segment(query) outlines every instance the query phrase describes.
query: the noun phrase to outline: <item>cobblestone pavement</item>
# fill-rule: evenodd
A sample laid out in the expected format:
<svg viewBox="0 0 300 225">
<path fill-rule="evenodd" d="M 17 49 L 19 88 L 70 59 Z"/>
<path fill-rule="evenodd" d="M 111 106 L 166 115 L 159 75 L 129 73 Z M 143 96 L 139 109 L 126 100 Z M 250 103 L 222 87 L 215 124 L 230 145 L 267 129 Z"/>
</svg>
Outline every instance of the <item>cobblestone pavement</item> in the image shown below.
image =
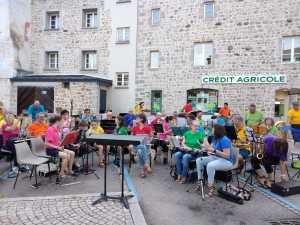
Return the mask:
<svg viewBox="0 0 300 225">
<path fill-rule="evenodd" d="M 13 224 L 54 224 L 58 225 L 63 224 L 123 224 L 134 225 L 130 210 L 124 207 L 119 200 L 113 200 L 103 201 L 93 206 L 90 204 L 95 200 L 99 198 L 99 195 L 93 194 L 88 195 L 66 196 L 34 197 L 22 198 L 16 198 L 0 199 L 0 224 L 6 225 Z"/>
</svg>

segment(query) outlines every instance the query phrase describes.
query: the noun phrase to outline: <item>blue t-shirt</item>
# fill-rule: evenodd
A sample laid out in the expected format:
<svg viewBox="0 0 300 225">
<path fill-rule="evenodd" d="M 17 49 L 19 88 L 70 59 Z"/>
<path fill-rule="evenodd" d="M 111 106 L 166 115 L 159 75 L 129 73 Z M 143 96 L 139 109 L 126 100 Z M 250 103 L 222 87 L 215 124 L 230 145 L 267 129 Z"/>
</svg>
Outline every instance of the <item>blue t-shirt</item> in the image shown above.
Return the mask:
<svg viewBox="0 0 300 225">
<path fill-rule="evenodd" d="M 130 114 L 126 114 L 124 118 L 126 127 L 128 127 L 131 121 L 136 120 L 136 117 L 133 113 L 130 117 Z"/>
<path fill-rule="evenodd" d="M 223 124 L 221 125 L 226 126 L 226 123 L 224 119 L 223 118 L 219 118 L 217 121 L 217 124 Z"/>
<path fill-rule="evenodd" d="M 223 152 L 223 149 L 228 148 L 230 148 L 230 154 L 229 158 L 227 158 L 225 159 L 232 163 L 233 163 L 233 156 L 232 151 L 231 144 L 230 140 L 225 136 L 223 136 L 219 139 L 218 143 L 214 138 L 212 141 L 214 148 L 215 149 Z M 222 158 L 224 157 L 222 157 L 217 154 L 215 154 L 216 157 Z"/>
<path fill-rule="evenodd" d="M 40 112 L 44 113 L 44 107 L 42 105 L 38 105 L 40 106 L 36 109 L 33 104 L 29 106 L 28 111 L 28 115 L 32 115 L 32 122 L 35 122 L 36 120 L 36 114 L 40 113 Z"/>
<path fill-rule="evenodd" d="M 202 133 L 204 133 L 204 130 L 201 124 L 199 124 L 199 126 L 198 131 Z"/>
</svg>

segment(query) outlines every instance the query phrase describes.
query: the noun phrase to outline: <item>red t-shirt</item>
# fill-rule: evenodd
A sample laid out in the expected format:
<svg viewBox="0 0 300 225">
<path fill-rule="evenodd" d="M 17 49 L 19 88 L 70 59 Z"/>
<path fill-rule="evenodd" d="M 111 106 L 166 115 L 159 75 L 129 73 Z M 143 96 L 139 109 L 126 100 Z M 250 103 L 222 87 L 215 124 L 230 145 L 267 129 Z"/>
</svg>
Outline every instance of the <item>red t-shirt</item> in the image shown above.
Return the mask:
<svg viewBox="0 0 300 225">
<path fill-rule="evenodd" d="M 141 130 L 138 125 L 137 125 L 133 127 L 132 130 L 132 134 L 136 135 L 137 134 L 150 134 L 152 131 L 150 127 L 146 125 L 144 125 L 144 126 Z"/>
<path fill-rule="evenodd" d="M 154 130 L 154 124 L 157 124 L 159 122 L 163 124 L 164 122 L 164 120 L 160 119 L 158 122 L 156 119 L 152 121 L 150 125 L 150 126 L 153 132 Z"/>
<path fill-rule="evenodd" d="M 188 104 L 184 106 L 184 109 L 185 113 L 188 113 L 192 111 L 193 107 L 192 105 L 188 105 Z"/>
</svg>

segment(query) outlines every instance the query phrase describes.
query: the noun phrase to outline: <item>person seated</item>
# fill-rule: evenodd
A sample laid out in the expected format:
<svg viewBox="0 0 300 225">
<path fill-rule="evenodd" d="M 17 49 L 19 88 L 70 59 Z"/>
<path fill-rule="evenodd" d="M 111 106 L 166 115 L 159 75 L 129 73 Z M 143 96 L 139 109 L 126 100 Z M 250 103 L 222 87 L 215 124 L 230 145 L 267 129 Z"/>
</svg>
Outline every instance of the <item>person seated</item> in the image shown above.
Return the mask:
<svg viewBox="0 0 300 225">
<path fill-rule="evenodd" d="M 172 129 L 170 127 L 174 122 L 174 117 L 172 116 L 167 116 L 165 119 L 165 121 L 162 126 L 163 126 L 164 133 L 159 133 L 158 136 L 160 146 L 162 146 L 164 158 L 163 156 L 163 164 L 166 165 L 167 165 L 167 162 L 168 146 L 169 143 L 168 136 L 172 136 L 174 135 Z"/>
<path fill-rule="evenodd" d="M 177 127 L 177 123 L 178 113 L 179 112 L 175 111 L 173 113 L 173 124 L 171 124 L 171 128 L 172 126 Z"/>
<path fill-rule="evenodd" d="M 199 124 L 200 125 L 204 128 L 206 128 L 206 121 L 202 118 L 203 114 L 204 113 L 200 110 L 198 110 L 197 113 L 196 121 L 197 120 Z"/>
<path fill-rule="evenodd" d="M 138 152 L 139 162 L 141 170 L 141 178 L 145 178 L 146 177 L 145 170 L 150 174 L 154 173 L 153 172 L 148 162 L 148 152 L 149 148 L 145 145 L 141 145 L 137 146 L 129 145 L 128 147 L 129 151 L 131 151 L 135 153 Z M 151 136 L 150 137 L 148 141 L 149 144 L 152 141 L 153 137 L 153 133 L 150 127 L 145 124 L 147 120 L 146 116 L 143 114 L 138 114 L 136 120 L 137 118 L 137 125 L 134 126 L 132 130 L 131 135 L 143 134 Z"/>
<path fill-rule="evenodd" d="M 276 136 L 278 135 L 278 130 L 274 124 L 275 124 L 274 121 L 274 119 L 272 117 L 268 116 L 269 117 L 265 117 L 264 123 L 266 127 L 266 130 L 263 136 L 263 137 L 267 135 L 271 135 Z"/>
<path fill-rule="evenodd" d="M 111 127 L 104 127 L 104 133 L 109 134 L 113 133 L 114 131 L 113 126 Z M 115 120 L 113 117 L 112 113 L 113 112 L 109 111 L 108 110 L 106 118 L 102 119 L 105 120 Z"/>
<path fill-rule="evenodd" d="M 199 124 L 198 121 L 194 120 L 192 121 L 191 122 L 191 128 L 189 131 L 185 132 L 183 136 L 182 147 L 188 151 L 185 153 L 181 151 L 178 151 L 175 155 L 175 163 L 178 175 L 178 179 L 175 181 L 181 184 L 185 184 L 187 181 L 187 174 L 189 166 L 189 162 L 198 158 L 201 156 L 201 153 L 194 152 L 194 149 L 201 149 L 201 145 L 198 143 L 203 143 L 206 147 L 210 146 L 206 139 L 205 134 L 198 131 Z M 182 160 L 183 167 L 181 167 L 181 158 Z M 195 153 L 196 154 L 191 154 L 191 153 Z"/>
<path fill-rule="evenodd" d="M 17 120 L 15 120 L 14 115 L 9 113 L 10 114 L 6 114 L 4 118 L 5 124 L 3 124 L 1 129 L 2 129 L 3 142 L 2 149 L 13 152 L 14 164 L 13 168 L 11 169 L 17 173 L 19 169 L 19 165 L 17 161 L 17 157 L 15 152 L 14 139 L 18 137 L 19 133 L 18 123 L 23 119 L 23 116 L 19 116 Z"/>
<path fill-rule="evenodd" d="M 74 171 L 72 169 L 75 154 L 74 152 L 64 148 L 64 146 L 59 146 L 60 136 L 59 131 L 59 127 L 62 126 L 62 117 L 60 116 L 54 116 L 49 119 L 49 122 L 53 125 L 51 126 L 50 126 L 46 132 L 45 137 L 46 154 L 50 156 L 55 158 L 58 157 L 63 159 L 63 160 L 60 171 L 59 178 L 62 179 L 69 179 L 70 177 L 69 175 L 73 176 L 74 175 Z M 67 174 L 65 174 L 65 170 L 68 166 L 68 170 Z"/>
<path fill-rule="evenodd" d="M 153 122 L 150 123 L 150 126 L 153 132 L 154 130 L 155 132 L 154 128 L 154 124 L 160 124 L 158 123 L 163 124 L 164 122 L 164 120 L 162 118 L 162 114 L 163 113 L 160 112 L 156 113 L 155 119 L 151 121 Z"/>
<path fill-rule="evenodd" d="M 78 114 L 77 115 L 73 115 L 74 118 L 75 116 L 75 127 L 78 126 L 79 122 L 80 122 L 82 117 L 83 117 L 84 114 L 82 109 L 78 109 Z"/>
<path fill-rule="evenodd" d="M 86 136 L 89 136 L 91 134 L 103 134 L 104 132 L 104 130 L 99 126 L 98 125 L 98 121 L 96 120 L 92 120 L 91 124 L 91 128 L 88 129 L 86 133 Z M 103 145 L 99 145 L 96 143 L 90 143 L 92 147 L 98 149 L 99 164 L 99 167 L 104 168 L 105 166 L 105 164 L 103 162 Z M 110 149 L 106 149 L 106 153 L 105 157 L 107 157 L 109 150 Z"/>
<path fill-rule="evenodd" d="M 124 119 L 125 121 L 125 126 L 128 127 L 131 121 L 136 120 L 136 117 L 133 113 L 133 109 L 129 109 L 129 113 L 125 115 Z"/>
<path fill-rule="evenodd" d="M 228 104 L 229 103 L 225 102 L 223 107 L 219 110 L 219 114 L 224 115 L 222 116 L 227 116 L 227 117 L 231 115 L 231 112 L 229 106 L 228 108 Z"/>
<path fill-rule="evenodd" d="M 261 163 L 257 156 L 251 158 L 251 163 L 253 163 L 253 166 L 260 179 L 260 182 L 258 186 L 262 187 L 266 189 L 270 189 L 272 185 L 275 181 L 273 169 L 272 165 L 276 165 L 278 164 L 280 165 L 281 175 L 281 182 L 285 182 L 286 181 L 285 177 L 286 165 L 288 149 L 289 146 L 287 140 L 270 135 L 267 135 L 263 140 L 265 146 L 264 147 L 264 153 L 265 155 L 263 161 L 262 159 L 262 163 L 268 175 L 268 179 L 265 177 L 263 173 L 260 165 Z"/>
<path fill-rule="evenodd" d="M 63 137 L 63 138 L 68 134 L 71 132 L 71 122 L 72 122 L 70 118 L 69 117 L 69 111 L 67 110 L 62 110 L 61 113 L 63 123 L 61 128 L 60 131 Z"/>
<path fill-rule="evenodd" d="M 192 103 L 194 102 L 192 100 L 188 100 L 187 104 L 183 107 L 183 113 L 186 114 L 190 114 L 190 113 L 193 109 Z"/>
<path fill-rule="evenodd" d="M 28 126 L 28 138 L 31 138 L 41 136 L 43 140 L 45 139 L 45 135 L 47 130 L 49 127 L 50 126 L 46 123 L 45 122 L 45 117 L 44 113 L 43 113 L 39 112 L 41 113 L 36 114 L 36 121 Z"/>
<path fill-rule="evenodd" d="M 206 166 L 207 173 L 208 179 L 208 188 L 209 192 L 204 196 L 209 199 L 213 194 L 215 189 L 213 185 L 215 173 L 218 170 L 225 170 L 231 168 L 233 164 L 233 155 L 230 140 L 226 136 L 226 131 L 224 126 L 220 124 L 214 124 L 212 132 L 213 132 L 213 136 L 212 147 L 208 147 L 208 153 L 214 153 L 214 156 L 207 156 L 199 158 L 196 161 L 197 170 L 198 178 L 198 184 L 195 190 L 199 190 L 201 187 L 203 176 L 204 166 Z"/>
<path fill-rule="evenodd" d="M 244 120 L 242 116 L 238 115 L 233 118 L 233 123 L 236 131 L 237 139 L 239 139 L 235 141 L 235 143 L 244 144 L 248 143 L 248 138 L 246 134 L 246 125 L 244 124 Z M 251 152 L 251 148 L 250 144 L 248 145 L 238 146 L 239 150 L 239 154 L 238 158 L 239 164 L 238 168 L 236 170 L 237 174 L 240 174 L 242 170 L 244 167 L 244 161 L 243 161 Z"/>
<path fill-rule="evenodd" d="M 217 124 L 222 124 L 220 125 L 226 126 L 226 123 L 224 119 L 220 117 L 223 116 L 219 113 L 214 113 L 214 116 L 216 116 L 217 122 Z"/>
<path fill-rule="evenodd" d="M 82 116 L 81 120 L 84 120 L 88 122 L 88 128 L 90 128 L 91 120 L 92 122 L 93 118 L 90 114 L 90 109 L 86 108 L 84 111 L 84 115 Z"/>
<path fill-rule="evenodd" d="M 57 115 L 61 115 L 62 109 L 61 107 L 57 107 L 56 109 L 56 113 L 55 114 Z"/>
</svg>

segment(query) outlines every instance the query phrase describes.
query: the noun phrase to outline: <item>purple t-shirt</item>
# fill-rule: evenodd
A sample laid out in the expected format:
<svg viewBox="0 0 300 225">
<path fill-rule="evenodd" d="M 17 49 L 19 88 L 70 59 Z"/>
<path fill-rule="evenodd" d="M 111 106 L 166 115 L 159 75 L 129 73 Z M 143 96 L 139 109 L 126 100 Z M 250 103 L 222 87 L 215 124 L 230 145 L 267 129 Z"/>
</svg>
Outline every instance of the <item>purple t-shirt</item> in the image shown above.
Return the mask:
<svg viewBox="0 0 300 225">
<path fill-rule="evenodd" d="M 287 156 L 284 155 L 283 151 L 276 151 L 273 147 L 273 143 L 276 138 L 277 140 L 277 137 L 275 136 L 267 135 L 263 140 L 263 141 L 265 144 L 265 153 L 267 156 L 271 156 L 279 158 L 282 161 L 287 161 Z"/>
<path fill-rule="evenodd" d="M 4 124 L 2 127 L 3 142 L 3 146 L 6 146 L 6 142 L 8 138 L 14 137 L 18 137 L 19 130 L 17 126 L 13 131 L 9 132 L 4 130 L 8 127 L 10 126 L 8 124 Z"/>
</svg>

